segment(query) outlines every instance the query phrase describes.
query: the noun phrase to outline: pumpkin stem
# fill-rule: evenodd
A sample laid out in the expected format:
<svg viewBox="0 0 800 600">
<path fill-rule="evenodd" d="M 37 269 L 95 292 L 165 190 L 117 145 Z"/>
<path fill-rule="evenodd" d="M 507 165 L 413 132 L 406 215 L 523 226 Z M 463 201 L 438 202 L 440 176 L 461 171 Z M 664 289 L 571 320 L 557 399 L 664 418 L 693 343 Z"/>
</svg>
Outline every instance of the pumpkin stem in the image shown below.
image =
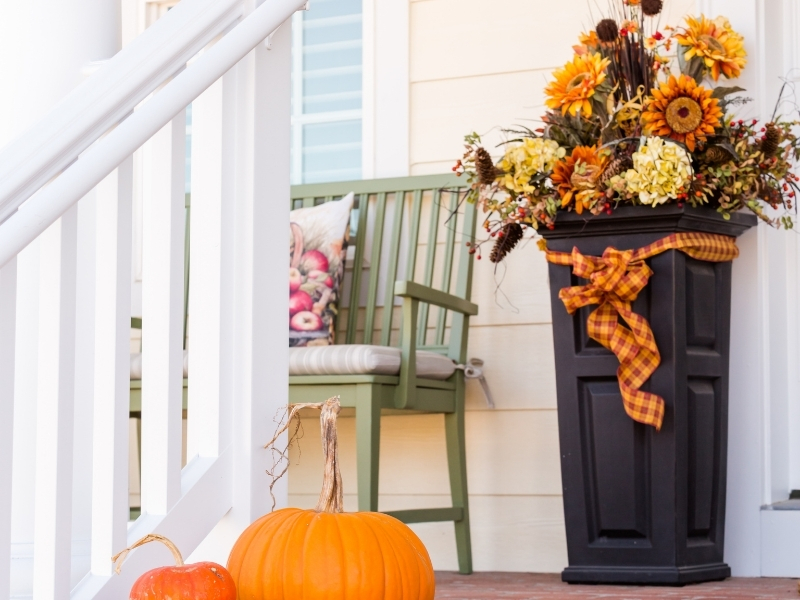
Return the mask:
<svg viewBox="0 0 800 600">
<path fill-rule="evenodd" d="M 325 464 L 322 492 L 316 508 L 317 512 L 343 512 L 343 494 L 338 452 L 338 439 L 336 427 L 336 420 L 341 407 L 339 395 L 320 403 L 301 403 L 289 405 L 286 409 L 286 416 L 280 419 L 280 426 L 272 438 L 264 447 L 277 455 L 272 468 L 267 470 L 267 474 L 271 476 L 270 493 L 272 500 L 272 510 L 275 509 L 276 501 L 273 491 L 274 486 L 289 469 L 288 452 L 293 442 L 299 438 L 300 423 L 299 412 L 304 409 L 322 410 L 320 416 L 323 452 Z M 297 423 L 293 431 L 290 431 L 288 443 L 284 449 L 275 448 L 275 444 L 283 433 L 290 429 L 292 422 L 297 417 Z M 276 474 L 281 463 L 285 463 L 282 470 Z"/>
<path fill-rule="evenodd" d="M 138 547 L 150 542 L 157 541 L 166 545 L 172 553 L 178 567 L 183 566 L 184 562 L 181 553 L 175 544 L 167 538 L 158 534 L 149 534 L 114 556 L 111 559 L 114 564 L 115 572 L 120 575 L 122 565 L 131 551 Z"/>
<path fill-rule="evenodd" d="M 323 404 L 320 419 L 323 454 L 325 461 L 325 466 L 323 478 L 323 485 L 319 500 L 315 509 L 317 512 L 338 513 L 343 512 L 343 487 L 338 452 L 338 437 L 336 425 L 337 417 L 340 411 L 340 397 L 336 396 L 329 399 Z"/>
</svg>

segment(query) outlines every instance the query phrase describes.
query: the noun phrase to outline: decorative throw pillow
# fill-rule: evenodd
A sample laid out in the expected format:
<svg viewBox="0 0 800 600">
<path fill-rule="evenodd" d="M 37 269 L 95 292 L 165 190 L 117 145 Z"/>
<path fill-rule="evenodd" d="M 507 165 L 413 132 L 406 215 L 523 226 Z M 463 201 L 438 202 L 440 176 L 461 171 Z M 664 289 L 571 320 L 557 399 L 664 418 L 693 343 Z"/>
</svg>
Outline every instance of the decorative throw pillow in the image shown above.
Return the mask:
<svg viewBox="0 0 800 600">
<path fill-rule="evenodd" d="M 347 245 L 349 238 L 349 222 L 354 196 L 351 192 L 341 200 L 328 202 L 314 207 L 292 210 L 290 218 L 289 277 L 289 312 L 290 318 L 289 347 L 333 345 L 340 292 L 344 274 Z"/>
</svg>

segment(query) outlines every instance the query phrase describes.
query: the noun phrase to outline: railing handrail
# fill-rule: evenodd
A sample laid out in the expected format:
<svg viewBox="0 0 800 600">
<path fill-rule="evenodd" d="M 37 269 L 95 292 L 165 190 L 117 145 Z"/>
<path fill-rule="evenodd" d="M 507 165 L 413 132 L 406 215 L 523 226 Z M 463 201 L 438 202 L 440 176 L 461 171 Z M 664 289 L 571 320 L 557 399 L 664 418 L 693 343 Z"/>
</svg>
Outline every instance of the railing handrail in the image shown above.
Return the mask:
<svg viewBox="0 0 800 600">
<path fill-rule="evenodd" d="M 295 12 L 306 4 L 306 0 L 268 0 L 244 19 L 228 34 L 165 85 L 149 100 L 105 135 L 98 124 L 93 131 L 97 139 L 86 138 L 90 146 L 60 175 L 26 203 L 24 207 L 11 215 L 0 226 L 0 267 L 4 265 L 54 222 L 71 206 L 87 193 L 124 160 L 164 126 L 180 111 L 276 29 Z M 187 0 L 191 2 L 229 2 L 232 0 Z M 59 119 L 52 111 L 42 122 Z M 84 131 L 82 136 L 76 133 L 71 135 L 70 139 L 81 139 L 90 132 Z M 107 64 L 102 79 L 110 78 Z M 149 85 L 157 87 L 162 83 L 152 79 Z M 0 195 L 0 203 L 11 199 Z M 0 164 L 5 155 L 0 153 Z M 132 96 L 126 102 L 134 101 Z M 39 176 L 44 177 L 44 169 Z M 134 107 L 127 104 L 129 110 Z"/>
<path fill-rule="evenodd" d="M 171 76 L 181 70 L 189 59 L 241 18 L 243 11 L 243 0 L 183 0 L 166 15 L 125 47 L 70 93 L 39 121 L 0 151 L 0 223 L 6 220 L 30 196 L 68 166 L 101 135 L 123 119 L 143 100 Z"/>
</svg>

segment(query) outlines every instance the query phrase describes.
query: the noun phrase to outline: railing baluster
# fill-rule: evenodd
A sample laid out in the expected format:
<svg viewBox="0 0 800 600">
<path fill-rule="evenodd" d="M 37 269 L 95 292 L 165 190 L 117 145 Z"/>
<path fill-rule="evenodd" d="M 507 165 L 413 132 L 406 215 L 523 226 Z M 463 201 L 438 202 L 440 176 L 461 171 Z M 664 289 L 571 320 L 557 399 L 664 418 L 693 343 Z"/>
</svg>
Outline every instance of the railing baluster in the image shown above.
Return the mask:
<svg viewBox="0 0 800 600">
<path fill-rule="evenodd" d="M 440 289 L 449 294 L 452 274 L 452 267 L 454 255 L 454 248 L 456 232 L 458 225 L 458 216 L 457 212 L 459 195 L 458 192 L 451 191 L 449 213 L 451 216 L 446 225 L 445 255 L 442 276 L 442 283 Z M 445 330 L 447 311 L 442 308 L 438 308 L 437 323 L 435 339 L 434 343 L 437 345 L 444 345 Z"/>
<path fill-rule="evenodd" d="M 229 175 L 233 172 L 232 157 L 232 83 L 224 76 L 193 102 L 192 143 L 192 197 L 190 263 L 192 285 L 189 300 L 189 312 L 192 318 L 188 420 L 187 462 L 197 455 L 208 457 L 218 456 L 221 449 L 221 432 L 229 429 L 229 411 L 220 408 L 230 404 L 230 362 L 233 321 L 231 317 L 232 300 L 228 292 L 232 286 L 231 256 L 233 232 L 232 182 Z"/>
<path fill-rule="evenodd" d="M 38 374 L 36 425 L 36 446 L 33 599 L 38 600 L 67 600 L 70 595 L 73 449 L 76 264 L 77 248 L 77 204 L 73 206 L 41 235 Z"/>
<path fill-rule="evenodd" d="M 97 187 L 96 212 L 96 280 L 93 454 L 92 509 L 92 573 L 112 576 L 111 556 L 126 546 L 128 512 L 128 432 L 130 360 L 129 353 L 131 298 L 133 157 L 125 161 Z"/>
<path fill-rule="evenodd" d="M 93 451 L 95 339 L 96 329 L 96 249 L 97 187 L 78 202 L 77 259 L 76 273 L 75 356 L 75 385 L 74 416 L 72 520 L 72 578 L 84 576 L 91 571 L 91 558 Z"/>
<path fill-rule="evenodd" d="M 151 184 L 144 197 L 143 212 L 145 243 L 143 248 L 142 331 L 142 513 L 164 515 L 173 507 L 180 497 L 180 485 L 182 426 L 182 382 L 183 358 L 182 320 L 184 272 L 185 138 L 185 111 L 181 111 L 154 136 L 145 148 L 148 155 Z"/>
<path fill-rule="evenodd" d="M 377 200 L 375 222 L 373 233 L 371 258 L 370 267 L 370 276 L 368 284 L 368 293 L 364 331 L 364 344 L 371 344 L 374 331 L 374 326 L 380 269 L 384 228 L 386 204 L 386 193 L 378 193 Z"/>
<path fill-rule="evenodd" d="M 405 200 L 405 191 L 396 191 L 395 196 L 392 228 L 391 243 L 390 248 L 396 249 L 393 255 L 389 256 L 389 263 L 387 269 L 381 335 L 381 339 L 380 344 L 386 346 L 390 344 L 394 301 L 394 286 L 396 278 L 399 259 L 400 237 L 402 228 Z"/>
<path fill-rule="evenodd" d="M 0 411 L 2 415 L 0 422 L 0 597 L 10 597 L 10 581 L 11 519 L 12 497 L 11 493 L 12 475 L 14 404 L 15 350 L 17 275 L 17 261 L 16 256 L 0 270 Z"/>
</svg>

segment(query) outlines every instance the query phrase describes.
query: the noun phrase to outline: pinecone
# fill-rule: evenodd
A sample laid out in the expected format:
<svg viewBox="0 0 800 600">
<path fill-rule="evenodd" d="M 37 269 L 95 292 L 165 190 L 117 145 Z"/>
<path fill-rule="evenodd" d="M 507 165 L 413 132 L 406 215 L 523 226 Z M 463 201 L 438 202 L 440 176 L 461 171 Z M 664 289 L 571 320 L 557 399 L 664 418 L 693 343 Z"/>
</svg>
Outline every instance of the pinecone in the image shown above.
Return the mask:
<svg viewBox="0 0 800 600">
<path fill-rule="evenodd" d="M 601 20 L 596 27 L 596 32 L 601 42 L 612 43 L 616 41 L 619 35 L 619 29 L 618 25 L 614 19 L 607 18 Z"/>
<path fill-rule="evenodd" d="M 713 165 L 718 165 L 726 162 L 732 159 L 730 152 L 718 146 L 709 146 L 699 157 L 702 163 Z"/>
<path fill-rule="evenodd" d="M 613 159 L 606 167 L 599 179 L 599 184 L 605 184 L 613 177 L 620 174 L 629 169 L 634 165 L 630 156 L 625 155 Z"/>
<path fill-rule="evenodd" d="M 771 123 L 766 126 L 766 131 L 763 139 L 761 143 L 761 150 L 764 155 L 765 159 L 771 158 L 777 154 L 782 140 L 781 131 L 773 124 Z"/>
<path fill-rule="evenodd" d="M 649 16 L 654 16 L 658 15 L 661 11 L 663 7 L 663 0 L 641 0 L 641 8 L 644 15 Z"/>
<path fill-rule="evenodd" d="M 475 151 L 475 161 L 476 171 L 481 185 L 491 185 L 500 173 L 500 171 L 496 168 L 490 155 L 483 147 L 478 147 Z"/>
<path fill-rule="evenodd" d="M 519 242 L 523 237 L 523 231 L 521 225 L 517 223 L 507 223 L 499 233 L 490 254 L 490 261 L 493 263 L 500 263 L 507 255 Z"/>
</svg>

